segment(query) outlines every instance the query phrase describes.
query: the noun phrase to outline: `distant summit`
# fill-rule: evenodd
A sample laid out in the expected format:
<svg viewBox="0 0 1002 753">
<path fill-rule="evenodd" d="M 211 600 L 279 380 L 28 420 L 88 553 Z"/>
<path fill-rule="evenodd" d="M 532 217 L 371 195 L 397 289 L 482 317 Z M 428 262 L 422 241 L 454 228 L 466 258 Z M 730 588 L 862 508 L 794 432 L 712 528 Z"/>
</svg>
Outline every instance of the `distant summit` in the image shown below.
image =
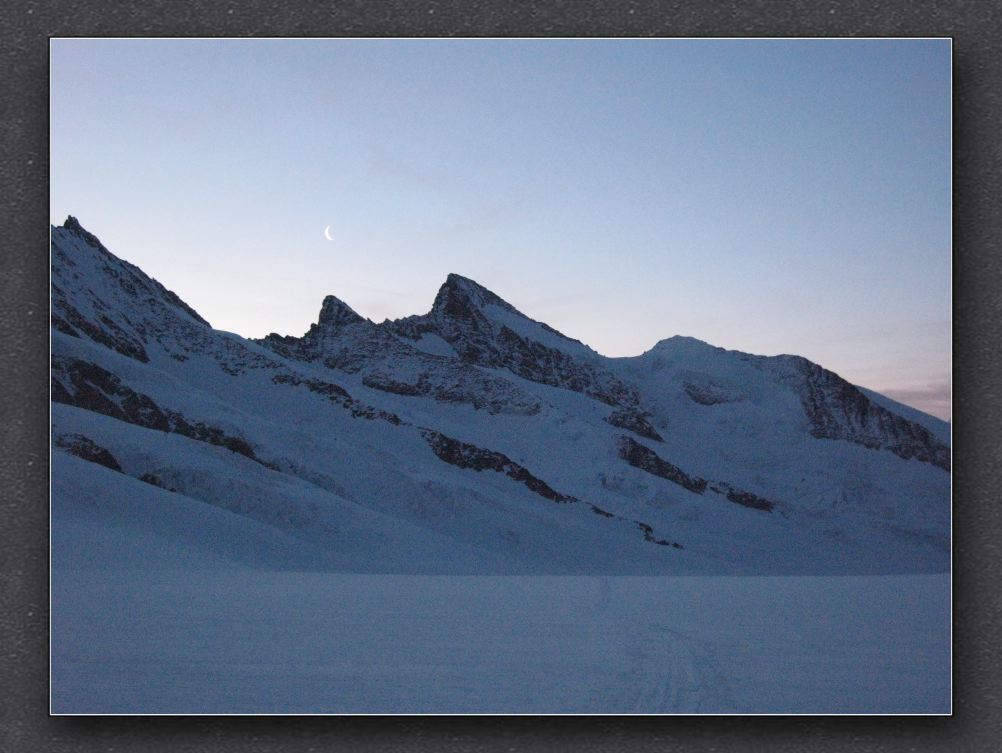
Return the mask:
<svg viewBox="0 0 1002 753">
<path fill-rule="evenodd" d="M 497 295 L 475 281 L 451 272 L 440 288 L 434 301 L 431 312 L 433 316 L 462 318 L 469 319 L 472 309 L 481 309 L 490 304 L 496 305 L 504 310 L 517 313 L 515 309 Z"/>
<path fill-rule="evenodd" d="M 365 320 L 345 303 L 331 294 L 324 298 L 318 320 L 319 327 L 338 329 L 345 325 L 359 323 Z"/>
</svg>

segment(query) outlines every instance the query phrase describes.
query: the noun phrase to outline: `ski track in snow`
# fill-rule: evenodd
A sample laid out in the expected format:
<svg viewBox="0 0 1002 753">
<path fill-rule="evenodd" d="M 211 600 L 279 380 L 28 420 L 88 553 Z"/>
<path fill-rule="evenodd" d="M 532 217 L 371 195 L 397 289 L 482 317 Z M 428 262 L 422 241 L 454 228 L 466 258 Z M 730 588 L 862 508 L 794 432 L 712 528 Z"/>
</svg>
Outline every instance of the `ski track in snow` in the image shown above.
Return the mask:
<svg viewBox="0 0 1002 753">
<path fill-rule="evenodd" d="M 57 713 L 742 713 L 947 713 L 950 707 L 949 576 L 807 577 L 374 576 L 234 570 L 57 572 L 53 573 L 53 711 Z"/>
<path fill-rule="evenodd" d="M 628 691 L 621 698 L 611 702 L 616 713 L 694 713 L 719 711 L 738 707 L 729 687 L 730 682 L 718 662 L 715 648 L 708 642 L 661 622 L 650 622 L 636 626 L 635 632 L 622 636 L 626 646 L 627 663 L 615 685 Z M 611 701 L 600 693 L 594 698 L 597 705 Z M 629 621 L 624 619 L 624 626 L 629 627 Z"/>
</svg>

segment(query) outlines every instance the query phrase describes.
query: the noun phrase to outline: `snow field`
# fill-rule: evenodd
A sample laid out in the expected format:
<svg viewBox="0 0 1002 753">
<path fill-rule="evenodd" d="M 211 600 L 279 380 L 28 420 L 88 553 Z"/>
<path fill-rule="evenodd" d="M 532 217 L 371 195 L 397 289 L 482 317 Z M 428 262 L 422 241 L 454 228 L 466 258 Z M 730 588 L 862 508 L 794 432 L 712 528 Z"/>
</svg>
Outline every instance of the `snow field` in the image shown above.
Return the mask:
<svg viewBox="0 0 1002 753">
<path fill-rule="evenodd" d="M 184 571 L 53 572 L 53 709 L 54 713 L 946 713 L 950 712 L 949 576 L 781 577 L 393 576 L 197 569 Z"/>
</svg>

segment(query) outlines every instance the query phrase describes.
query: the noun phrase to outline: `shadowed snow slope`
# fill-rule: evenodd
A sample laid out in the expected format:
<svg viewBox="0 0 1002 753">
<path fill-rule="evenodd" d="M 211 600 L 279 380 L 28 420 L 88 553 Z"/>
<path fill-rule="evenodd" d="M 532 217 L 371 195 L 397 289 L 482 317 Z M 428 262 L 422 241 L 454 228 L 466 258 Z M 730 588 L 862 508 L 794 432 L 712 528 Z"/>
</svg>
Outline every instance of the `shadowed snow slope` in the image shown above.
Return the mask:
<svg viewBox="0 0 1002 753">
<path fill-rule="evenodd" d="M 842 577 L 483 577 L 190 570 L 180 580 L 174 572 L 65 572 L 53 584 L 52 711 L 64 713 L 950 713 L 949 577 L 945 575 Z"/>
<path fill-rule="evenodd" d="M 163 567 L 180 562 L 367 573 L 725 574 L 821 574 L 945 572 L 949 567 L 950 459 L 947 424 L 859 388 L 801 357 L 756 357 L 676 336 L 639 357 L 610 359 L 528 317 L 470 279 L 450 274 L 427 314 L 375 325 L 333 296 L 324 299 L 317 322 L 303 337 L 272 335 L 257 342 L 215 330 L 175 294 L 112 253 L 72 218 L 52 233 L 53 566 Z"/>
</svg>

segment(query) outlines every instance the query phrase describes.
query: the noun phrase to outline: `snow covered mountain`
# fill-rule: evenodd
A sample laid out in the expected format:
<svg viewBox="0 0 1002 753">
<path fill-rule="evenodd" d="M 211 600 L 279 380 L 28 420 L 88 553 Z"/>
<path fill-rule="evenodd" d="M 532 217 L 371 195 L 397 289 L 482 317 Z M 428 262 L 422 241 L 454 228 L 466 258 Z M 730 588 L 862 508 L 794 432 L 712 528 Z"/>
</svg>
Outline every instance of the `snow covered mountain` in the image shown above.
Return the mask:
<svg viewBox="0 0 1002 753">
<path fill-rule="evenodd" d="M 53 561 L 85 567 L 95 559 L 158 556 L 174 562 L 231 561 L 266 567 L 409 573 L 894 573 L 947 571 L 950 551 L 950 453 L 948 424 L 857 387 L 799 356 L 761 357 L 725 350 L 677 336 L 634 358 L 607 358 L 522 313 L 472 280 L 450 274 L 427 314 L 376 324 L 331 295 L 323 301 L 317 322 L 301 337 L 274 335 L 254 341 L 214 329 L 178 296 L 110 252 L 72 217 L 52 231 Z"/>
</svg>

